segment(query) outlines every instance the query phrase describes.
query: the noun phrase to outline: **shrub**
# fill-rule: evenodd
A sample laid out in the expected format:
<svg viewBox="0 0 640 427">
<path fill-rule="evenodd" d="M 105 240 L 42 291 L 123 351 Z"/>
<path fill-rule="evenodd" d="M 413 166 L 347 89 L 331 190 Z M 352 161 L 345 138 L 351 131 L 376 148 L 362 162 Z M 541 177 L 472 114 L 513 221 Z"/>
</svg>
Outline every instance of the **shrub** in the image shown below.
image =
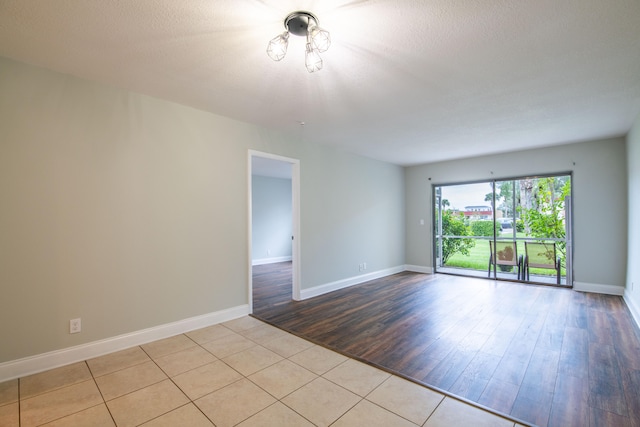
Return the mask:
<svg viewBox="0 0 640 427">
<path fill-rule="evenodd" d="M 460 253 L 464 255 L 469 255 L 469 249 L 475 246 L 475 242 L 473 239 L 465 238 L 461 239 L 455 238 L 448 238 L 444 237 L 442 240 L 442 264 L 445 265 L 449 258 L 456 253 Z M 468 230 L 464 223 L 464 219 L 461 215 L 457 215 L 450 211 L 444 211 L 442 214 L 442 230 L 444 236 L 464 236 L 468 235 Z"/>
<path fill-rule="evenodd" d="M 493 236 L 494 234 L 493 221 L 487 220 L 480 220 L 471 222 L 471 229 L 472 235 L 477 236 Z M 499 227 L 499 223 L 497 226 Z"/>
</svg>

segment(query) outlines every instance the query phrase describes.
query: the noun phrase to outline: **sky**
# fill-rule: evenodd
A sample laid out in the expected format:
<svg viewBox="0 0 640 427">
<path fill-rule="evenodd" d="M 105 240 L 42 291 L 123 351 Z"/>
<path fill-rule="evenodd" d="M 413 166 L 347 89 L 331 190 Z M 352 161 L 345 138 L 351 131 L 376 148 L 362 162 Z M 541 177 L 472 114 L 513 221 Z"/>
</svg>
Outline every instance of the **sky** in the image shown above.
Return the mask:
<svg viewBox="0 0 640 427">
<path fill-rule="evenodd" d="M 450 207 L 462 210 L 467 206 L 491 206 L 491 202 L 485 202 L 484 199 L 486 194 L 491 192 L 492 188 L 489 182 L 482 183 L 447 186 L 442 186 L 442 199 L 447 199 L 450 203 Z"/>
</svg>

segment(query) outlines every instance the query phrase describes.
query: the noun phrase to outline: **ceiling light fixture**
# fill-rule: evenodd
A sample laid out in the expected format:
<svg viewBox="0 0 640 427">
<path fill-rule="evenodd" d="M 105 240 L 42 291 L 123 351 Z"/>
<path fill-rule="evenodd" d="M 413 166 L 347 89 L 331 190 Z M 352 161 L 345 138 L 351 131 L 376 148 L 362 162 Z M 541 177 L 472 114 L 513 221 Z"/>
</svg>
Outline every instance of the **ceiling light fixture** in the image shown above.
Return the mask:
<svg viewBox="0 0 640 427">
<path fill-rule="evenodd" d="M 280 61 L 286 55 L 288 44 L 289 34 L 293 34 L 299 36 L 306 36 L 305 65 L 309 73 L 322 69 L 323 62 L 319 54 L 328 50 L 331 42 L 329 32 L 319 27 L 317 17 L 310 12 L 302 11 L 297 11 L 288 15 L 284 21 L 285 32 L 272 39 L 269 43 L 267 49 L 268 56 L 275 61 Z"/>
</svg>

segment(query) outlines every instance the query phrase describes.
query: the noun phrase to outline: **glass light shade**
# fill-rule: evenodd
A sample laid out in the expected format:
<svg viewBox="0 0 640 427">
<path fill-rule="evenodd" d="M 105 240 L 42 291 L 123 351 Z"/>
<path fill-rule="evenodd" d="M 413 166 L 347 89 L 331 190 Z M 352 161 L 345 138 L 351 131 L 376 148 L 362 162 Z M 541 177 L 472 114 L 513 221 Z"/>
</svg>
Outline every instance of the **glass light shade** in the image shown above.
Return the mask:
<svg viewBox="0 0 640 427">
<path fill-rule="evenodd" d="M 331 33 L 315 25 L 309 29 L 309 33 L 312 41 L 313 47 L 317 49 L 319 52 L 323 52 L 327 51 L 331 43 L 330 34 Z"/>
<path fill-rule="evenodd" d="M 269 43 L 267 49 L 267 53 L 270 58 L 275 61 L 279 61 L 285 57 L 287 51 L 288 45 L 288 41 L 289 33 L 285 32 L 280 35 L 272 39 Z"/>
<path fill-rule="evenodd" d="M 319 54 L 318 50 L 312 47 L 311 43 L 307 43 L 306 46 L 305 61 L 305 65 L 309 73 L 320 70 L 323 66 L 323 62 Z"/>
</svg>

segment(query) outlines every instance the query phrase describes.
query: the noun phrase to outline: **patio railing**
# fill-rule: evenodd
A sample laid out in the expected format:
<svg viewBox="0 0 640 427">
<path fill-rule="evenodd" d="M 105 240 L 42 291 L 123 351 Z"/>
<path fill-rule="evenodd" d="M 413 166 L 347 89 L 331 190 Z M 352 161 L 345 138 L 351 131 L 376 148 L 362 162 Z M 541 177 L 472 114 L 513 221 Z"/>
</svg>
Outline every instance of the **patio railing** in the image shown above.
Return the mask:
<svg viewBox="0 0 640 427">
<path fill-rule="evenodd" d="M 517 267 L 502 265 L 492 266 L 489 275 L 490 246 L 489 242 L 493 240 L 493 237 L 475 236 L 437 236 L 436 255 L 436 272 L 458 274 L 479 277 L 488 277 L 509 280 L 518 280 Z M 525 255 L 525 242 L 555 243 L 557 254 L 562 260 L 560 285 L 566 285 L 566 265 L 563 248 L 566 248 L 567 243 L 565 239 L 523 237 L 501 236 L 496 238 L 496 241 L 516 242 L 517 252 L 518 257 Z M 448 255 L 448 259 L 443 264 L 441 256 L 444 244 L 447 239 L 463 239 L 474 243 L 468 249 L 469 254 L 464 254 L 459 251 Z M 552 269 L 531 268 L 528 282 L 536 283 L 556 283 L 556 271 Z"/>
</svg>

